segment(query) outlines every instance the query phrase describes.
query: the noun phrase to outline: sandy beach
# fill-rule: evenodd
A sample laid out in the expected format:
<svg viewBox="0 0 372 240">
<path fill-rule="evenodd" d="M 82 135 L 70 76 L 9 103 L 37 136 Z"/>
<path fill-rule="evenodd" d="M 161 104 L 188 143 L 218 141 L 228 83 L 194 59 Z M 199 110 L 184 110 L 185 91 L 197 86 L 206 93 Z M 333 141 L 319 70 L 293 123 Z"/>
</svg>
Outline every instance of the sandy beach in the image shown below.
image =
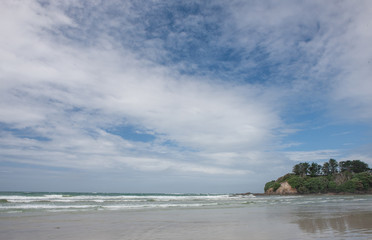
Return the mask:
<svg viewBox="0 0 372 240">
<path fill-rule="evenodd" d="M 269 197 L 258 197 L 250 204 L 227 206 L 155 209 L 105 211 L 47 212 L 31 212 L 20 214 L 14 214 L 8 213 L 0 215 L 0 239 L 15 239 L 19 240 L 38 239 L 120 239 L 129 240 L 136 239 L 140 240 L 167 239 L 204 239 L 208 240 L 225 239 L 360 239 L 370 239 L 372 235 L 372 196 L 312 196 L 292 198 L 281 198 L 277 196 Z"/>
</svg>

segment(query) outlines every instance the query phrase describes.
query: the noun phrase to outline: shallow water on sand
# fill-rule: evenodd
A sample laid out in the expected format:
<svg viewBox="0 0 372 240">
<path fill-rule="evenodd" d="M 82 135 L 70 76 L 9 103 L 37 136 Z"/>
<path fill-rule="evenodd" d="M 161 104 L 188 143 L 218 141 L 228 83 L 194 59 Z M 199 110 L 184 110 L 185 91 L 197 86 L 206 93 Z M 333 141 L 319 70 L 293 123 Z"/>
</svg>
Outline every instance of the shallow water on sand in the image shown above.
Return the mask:
<svg viewBox="0 0 372 240">
<path fill-rule="evenodd" d="M 237 197 L 223 195 L 210 197 L 182 196 L 183 199 L 175 197 L 163 197 L 162 201 L 153 196 L 151 201 L 147 201 L 151 207 L 125 208 L 93 208 L 69 211 L 69 209 L 55 209 L 45 208 L 23 211 L 17 210 L 0 212 L 0 239 L 137 239 L 141 240 L 148 239 L 241 239 L 372 239 L 372 196 L 363 195 L 345 196 L 301 196 L 283 197 L 279 196 Z M 10 201 L 3 201 L 2 205 L 11 204 Z M 166 207 L 154 207 L 166 203 Z M 122 205 L 116 201 L 115 205 Z"/>
</svg>

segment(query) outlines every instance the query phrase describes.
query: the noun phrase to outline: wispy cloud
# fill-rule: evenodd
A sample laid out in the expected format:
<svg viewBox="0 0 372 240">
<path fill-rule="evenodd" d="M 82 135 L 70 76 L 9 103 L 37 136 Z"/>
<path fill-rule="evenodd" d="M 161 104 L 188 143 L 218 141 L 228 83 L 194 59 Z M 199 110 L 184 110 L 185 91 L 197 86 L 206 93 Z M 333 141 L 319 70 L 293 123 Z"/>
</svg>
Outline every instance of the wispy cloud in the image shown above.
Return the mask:
<svg viewBox="0 0 372 240">
<path fill-rule="evenodd" d="M 2 1 L 0 11 L 0 63 L 0 139 L 1 157 L 3 161 L 58 167 L 82 169 L 131 169 L 147 172 L 168 172 L 227 175 L 252 175 L 267 163 L 279 165 L 294 161 L 316 161 L 344 154 L 342 150 L 324 147 L 325 150 L 282 152 L 283 148 L 304 143 L 284 139 L 292 134 L 311 125 L 312 121 L 349 122 L 362 121 L 367 125 L 372 116 L 371 67 L 372 54 L 369 45 L 372 40 L 370 27 L 372 9 L 369 1 L 360 1 L 358 6 L 347 2 L 295 1 L 278 2 L 274 1 L 230 1 L 176 3 L 172 1 L 105 1 L 101 2 L 77 1 Z M 132 134 L 151 136 L 145 141 L 134 141 Z M 318 119 L 304 119 L 304 114 Z"/>
<path fill-rule="evenodd" d="M 313 108 L 325 109 L 341 121 L 369 121 L 371 117 L 371 83 L 371 59 L 372 53 L 368 44 L 372 39 L 370 27 L 371 21 L 372 4 L 368 1 L 360 1 L 357 5 L 349 2 L 330 1 L 326 3 L 321 1 L 306 1 L 299 4 L 295 1 L 278 2 L 274 1 L 252 2 L 243 3 L 239 1 L 231 1 L 230 10 L 234 18 L 227 26 L 230 30 L 233 41 L 249 54 L 254 54 L 258 47 L 261 58 L 251 65 L 252 71 L 266 69 L 260 76 L 266 76 L 270 81 L 277 80 L 281 84 L 287 85 L 292 91 L 291 97 L 295 97 L 303 105 L 307 105 Z M 306 108 L 307 112 L 312 109 Z"/>
<path fill-rule="evenodd" d="M 334 150 L 330 149 L 332 150 L 326 150 L 306 151 L 296 151 L 286 152 L 285 154 L 290 160 L 298 162 L 305 162 L 303 161 L 309 162 L 313 161 L 316 162 L 322 161 L 326 161 L 331 158 L 336 158 L 341 155 L 341 154 L 339 150 Z"/>
<path fill-rule="evenodd" d="M 244 153 L 235 157 L 235 161 L 252 150 L 265 149 L 271 144 L 275 134 L 274 130 L 280 128 L 282 124 L 275 108 L 276 93 L 272 90 L 248 84 L 238 85 L 219 81 L 201 80 L 197 77 L 183 76 L 172 70 L 140 58 L 128 48 L 118 47 L 113 38 L 103 35 L 98 37 L 106 40 L 106 46 L 97 45 L 84 47 L 80 45 L 76 46 L 61 29 L 65 27 L 78 28 L 76 20 L 66 16 L 63 11 L 54 10 L 62 21 L 55 20 L 48 7 L 44 8 L 36 3 L 26 7 L 5 5 L 7 12 L 23 13 L 23 19 L 6 19 L 19 31 L 6 33 L 9 39 L 19 39 L 19 42 L 5 41 L 2 50 L 5 56 L 15 55 L 13 62 L 4 56 L 2 61 L 6 70 L 19 68 L 23 71 L 14 71 L 3 75 L 2 113 L 1 120 L 7 126 L 2 131 L 2 140 L 3 156 L 15 161 L 56 166 L 84 168 L 95 167 L 113 167 L 120 163 L 142 170 L 144 169 L 157 171 L 171 168 L 183 171 L 192 171 L 208 173 L 243 173 L 244 171 L 218 164 L 229 159 L 223 157 L 225 152 L 237 151 Z M 104 130 L 119 125 L 134 126 L 154 134 L 155 140 L 149 143 L 137 143 Z M 32 128 L 34 139 L 16 137 L 14 133 L 15 128 L 19 131 Z M 38 138 L 49 139 L 41 142 Z M 217 155 L 222 157 L 214 162 Z M 165 144 L 172 141 L 173 145 Z M 45 22 L 50 25 L 39 24 Z"/>
</svg>

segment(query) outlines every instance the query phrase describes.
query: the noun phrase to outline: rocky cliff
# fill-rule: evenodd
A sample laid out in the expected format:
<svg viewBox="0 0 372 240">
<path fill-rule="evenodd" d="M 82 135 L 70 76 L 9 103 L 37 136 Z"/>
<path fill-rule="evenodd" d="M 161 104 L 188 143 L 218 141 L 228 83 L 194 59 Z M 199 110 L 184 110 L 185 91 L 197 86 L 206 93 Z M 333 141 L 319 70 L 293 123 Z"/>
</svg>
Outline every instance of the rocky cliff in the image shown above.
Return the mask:
<svg viewBox="0 0 372 240">
<path fill-rule="evenodd" d="M 285 181 L 281 183 L 279 188 L 275 189 L 277 190 L 275 192 L 273 187 L 272 187 L 266 190 L 265 194 L 274 195 L 276 194 L 281 195 L 285 195 L 296 194 L 298 193 L 296 189 L 291 187 L 289 183 Z"/>
</svg>

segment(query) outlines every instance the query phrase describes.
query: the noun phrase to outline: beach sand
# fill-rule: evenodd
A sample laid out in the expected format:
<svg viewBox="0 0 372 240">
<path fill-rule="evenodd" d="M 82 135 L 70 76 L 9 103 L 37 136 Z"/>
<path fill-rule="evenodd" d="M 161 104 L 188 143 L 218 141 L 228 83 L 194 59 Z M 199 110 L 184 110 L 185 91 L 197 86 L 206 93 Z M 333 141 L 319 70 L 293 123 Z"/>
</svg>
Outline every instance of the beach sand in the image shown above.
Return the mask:
<svg viewBox="0 0 372 240">
<path fill-rule="evenodd" d="M 28 240 L 33 239 L 45 240 L 56 239 L 77 239 L 81 240 L 88 239 L 136 239 L 141 240 L 170 239 L 174 240 L 199 239 L 209 240 L 230 239 L 345 239 L 370 239 L 372 235 L 372 207 L 345 206 L 339 205 L 332 208 L 324 208 L 320 205 L 310 205 L 308 207 L 288 206 L 261 206 L 225 208 L 181 209 L 165 209 L 117 211 L 74 212 L 34 213 L 19 215 L 6 214 L 0 216 L 0 239 Z"/>
</svg>

